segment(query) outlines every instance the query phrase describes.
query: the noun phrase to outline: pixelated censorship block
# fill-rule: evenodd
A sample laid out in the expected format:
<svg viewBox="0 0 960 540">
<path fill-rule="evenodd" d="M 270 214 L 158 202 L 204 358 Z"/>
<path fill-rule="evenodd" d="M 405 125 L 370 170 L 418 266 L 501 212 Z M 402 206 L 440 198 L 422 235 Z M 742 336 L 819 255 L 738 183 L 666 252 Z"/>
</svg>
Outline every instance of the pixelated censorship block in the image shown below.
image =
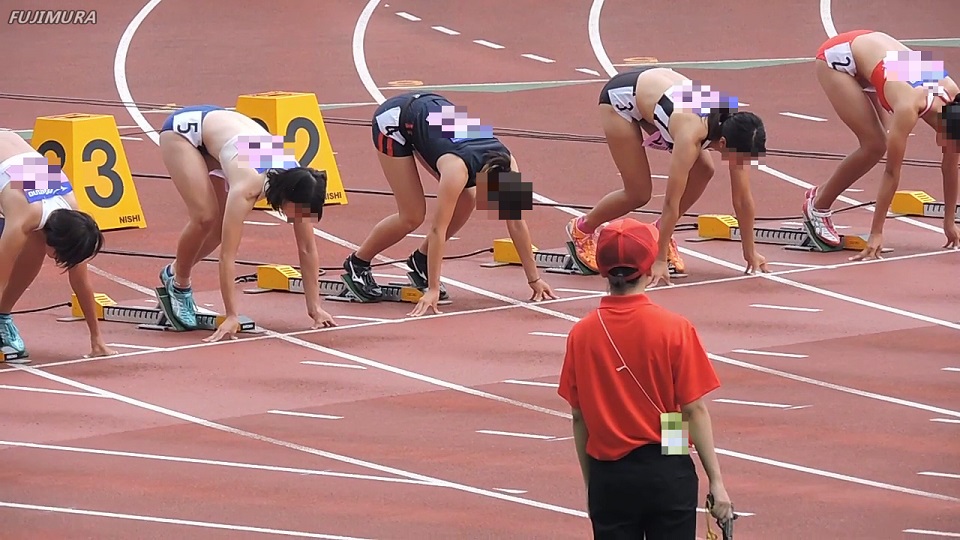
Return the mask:
<svg viewBox="0 0 960 540">
<path fill-rule="evenodd" d="M 329 140 L 316 95 L 312 93 L 303 93 L 279 91 L 270 91 L 261 93 L 241 95 L 237 99 L 236 111 L 248 116 L 261 125 L 271 134 L 283 136 L 286 143 L 293 145 L 295 154 L 301 166 L 314 168 L 326 172 L 327 181 L 326 205 L 347 205 L 347 199 L 332 147 Z M 264 199 L 257 203 L 256 208 L 269 208 Z"/>
</svg>

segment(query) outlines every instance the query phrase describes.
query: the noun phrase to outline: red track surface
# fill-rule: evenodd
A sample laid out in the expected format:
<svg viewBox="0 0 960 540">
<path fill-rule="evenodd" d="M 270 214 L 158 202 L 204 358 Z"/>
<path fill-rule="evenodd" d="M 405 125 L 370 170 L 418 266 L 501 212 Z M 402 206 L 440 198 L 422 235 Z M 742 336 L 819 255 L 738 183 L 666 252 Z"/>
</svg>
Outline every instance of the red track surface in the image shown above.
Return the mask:
<svg viewBox="0 0 960 540">
<path fill-rule="evenodd" d="M 243 296 L 243 311 L 276 334 L 200 346 L 201 334 L 154 333 L 106 323 L 108 342 L 158 349 L 123 349 L 119 358 L 86 360 L 86 326 L 56 322 L 66 308 L 19 316 L 18 323 L 35 359 L 31 369 L 0 369 L 5 411 L 0 422 L 0 521 L 4 538 L 231 538 L 303 533 L 369 538 L 585 538 L 590 530 L 565 405 L 551 386 L 519 385 L 503 381 L 556 382 L 564 347 L 562 333 L 597 304 L 597 296 L 574 292 L 538 311 L 503 300 L 528 295 L 519 268 L 481 269 L 482 256 L 445 262 L 445 275 L 471 288 L 447 285 L 455 302 L 439 316 L 405 320 L 410 305 L 325 305 L 336 316 L 378 318 L 383 322 L 342 318 L 338 329 L 308 332 L 300 295 Z M 960 533 L 960 480 L 921 472 L 960 474 L 960 373 L 941 369 L 957 366 L 956 254 L 935 254 L 944 236 L 909 223 L 889 221 L 885 237 L 895 256 L 931 254 L 873 264 L 820 268 L 775 267 L 778 279 L 740 278 L 741 252 L 735 243 L 683 243 L 691 276 L 675 288 L 650 291 L 654 300 L 691 318 L 713 354 L 723 386 L 710 398 L 785 404 L 800 408 L 782 409 L 719 402 L 711 406 L 724 475 L 738 510 L 749 514 L 737 522 L 738 538 L 902 538 L 906 528 Z M 354 69 L 351 41 L 363 3 L 289 2 L 269 10 L 246 5 L 225 18 L 220 5 L 166 0 L 147 17 L 133 40 L 126 63 L 126 78 L 137 103 L 233 103 L 241 93 L 279 89 L 316 92 L 322 103 L 372 102 Z M 365 34 L 366 63 L 376 83 L 412 79 L 434 84 L 590 79 L 574 68 L 599 70 L 587 34 L 588 5 L 558 0 L 547 10 L 522 9 L 503 1 L 458 4 L 454 15 L 425 0 L 396 0 L 375 10 Z M 721 7 L 686 1 L 660 5 L 608 0 L 600 18 L 604 48 L 614 65 L 631 56 L 655 56 L 662 61 L 810 57 L 825 37 L 814 3 L 743 2 Z M 49 70 L 21 69 L 4 83 L 10 92 L 116 100 L 112 68 L 117 42 L 139 6 L 99 1 L 97 27 L 7 27 L 0 40 L 15 66 L 28 66 L 41 51 Z M 806 63 L 750 70 L 682 70 L 737 95 L 766 120 L 771 148 L 847 152 L 855 141 L 830 110 Z M 443 92 L 487 122 L 506 127 L 598 135 L 594 104 L 603 76 L 587 84 L 512 93 Z M 566 203 L 591 204 L 618 184 L 616 172 L 603 145 L 505 138 L 540 194 Z M 946 37 L 954 30 L 940 2 L 928 0 L 878 9 L 839 2 L 832 15 L 838 31 L 874 26 L 906 39 Z M 172 253 L 183 222 L 182 204 L 167 181 L 136 180 L 150 229 L 109 233 L 109 249 Z M 327 125 L 346 188 L 387 189 L 373 157 L 367 128 Z M 350 205 L 328 211 L 321 230 L 355 245 L 375 221 L 395 209 L 389 197 L 349 194 Z M 804 188 L 755 170 L 754 191 L 761 216 L 797 216 Z M 248 226 L 240 258 L 296 264 L 296 253 L 286 228 Z M 134 125 L 124 108 L 20 101 L 4 113 L 6 127 L 29 128 L 36 116 L 68 112 L 109 112 L 123 125 Z M 95 266 L 140 286 L 153 287 L 161 260 L 103 255 Z M 770 157 L 765 164 L 802 182 L 821 183 L 837 162 Z M 475 218 L 450 246 L 451 254 L 486 248 L 506 231 L 497 223 Z M 529 218 L 537 245 L 561 247 L 566 212 L 539 207 Z M 53 304 L 69 298 L 68 284 L 48 267 L 17 309 Z M 762 247 L 770 262 L 841 266 L 850 254 L 808 254 Z M 731 213 L 726 171 L 722 167 L 694 212 Z M 153 142 L 124 142 L 133 171 L 164 174 Z M 902 187 L 941 195 L 938 168 L 906 167 Z M 147 303 L 143 293 L 96 274 L 96 288 L 123 303 Z M 219 307 L 214 266 L 205 263 L 194 276 L 201 301 Z M 600 291 L 600 279 L 546 274 L 554 288 Z M 917 128 L 908 157 L 936 159 L 929 130 Z M 350 249 L 321 239 L 324 266 L 337 268 Z M 873 200 L 879 168 L 847 194 L 859 201 Z M 865 233 L 871 212 L 855 209 L 838 220 Z M 369 105 L 325 112 L 327 117 L 369 118 Z M 384 255 L 403 259 L 420 241 L 411 238 Z M 829 119 L 821 124 L 778 115 L 785 110 Z M 958 49 L 938 49 L 950 66 L 960 65 Z M 339 416 L 332 419 L 277 415 L 270 410 Z M 763 309 L 751 304 L 812 308 L 820 312 Z M 654 174 L 665 171 L 667 156 L 653 154 Z M 520 57 L 525 52 L 553 58 L 549 65 Z M 527 433 L 543 438 L 508 437 L 484 431 Z M 804 357 L 751 355 L 742 348 Z M 454 37 L 431 29 L 436 24 L 461 32 Z M 497 50 L 473 44 L 476 38 L 501 44 Z M 394 15 L 400 10 L 423 18 L 415 23 Z M 388 265 L 379 272 L 402 277 L 402 271 Z M 146 115 L 155 128 L 164 115 Z"/>
</svg>

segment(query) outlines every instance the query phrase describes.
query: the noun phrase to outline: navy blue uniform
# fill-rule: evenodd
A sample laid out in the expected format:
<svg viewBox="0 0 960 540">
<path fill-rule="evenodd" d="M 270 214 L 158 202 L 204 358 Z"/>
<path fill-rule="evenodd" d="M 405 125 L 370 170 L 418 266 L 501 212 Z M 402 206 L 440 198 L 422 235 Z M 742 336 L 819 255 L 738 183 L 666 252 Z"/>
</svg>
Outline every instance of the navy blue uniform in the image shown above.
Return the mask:
<svg viewBox="0 0 960 540">
<path fill-rule="evenodd" d="M 442 106 L 453 107 L 453 103 L 439 95 L 431 93 L 407 93 L 390 98 L 378 107 L 373 116 L 372 127 L 373 142 L 379 151 L 391 157 L 411 157 L 416 151 L 433 171 L 438 174 L 437 162 L 444 154 L 454 154 L 465 162 L 468 172 L 467 187 L 474 187 L 476 183 L 476 174 L 484 165 L 488 153 L 497 152 L 509 154 L 509 150 L 494 136 L 484 137 L 457 138 L 453 132 L 442 132 L 440 126 L 428 124 L 428 117 L 431 113 L 440 114 Z"/>
</svg>

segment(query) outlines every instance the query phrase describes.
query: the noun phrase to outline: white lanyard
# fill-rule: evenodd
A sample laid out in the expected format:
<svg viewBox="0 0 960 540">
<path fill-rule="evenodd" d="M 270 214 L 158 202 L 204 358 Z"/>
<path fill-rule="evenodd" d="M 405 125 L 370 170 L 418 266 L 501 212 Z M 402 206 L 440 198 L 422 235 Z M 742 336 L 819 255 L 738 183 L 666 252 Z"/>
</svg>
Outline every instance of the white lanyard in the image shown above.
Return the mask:
<svg viewBox="0 0 960 540">
<path fill-rule="evenodd" d="M 621 366 L 616 369 L 617 373 L 625 369 L 630 375 L 651 404 L 660 414 L 666 414 L 650 397 L 625 362 L 624 359 L 619 350 L 613 341 L 598 310 L 597 313 L 598 319 L 611 345 L 614 349 L 621 361 Z"/>
</svg>

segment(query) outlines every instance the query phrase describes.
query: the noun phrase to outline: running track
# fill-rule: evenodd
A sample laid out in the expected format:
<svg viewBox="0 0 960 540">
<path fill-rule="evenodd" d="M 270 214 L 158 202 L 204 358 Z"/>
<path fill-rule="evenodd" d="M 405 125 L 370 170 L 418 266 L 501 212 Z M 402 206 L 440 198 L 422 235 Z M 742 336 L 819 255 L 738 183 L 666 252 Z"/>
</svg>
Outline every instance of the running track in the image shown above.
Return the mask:
<svg viewBox="0 0 960 540">
<path fill-rule="evenodd" d="M 567 411 L 555 388 L 568 327 L 598 303 L 600 278 L 545 275 L 564 298 L 537 306 L 518 301 L 528 293 L 519 268 L 482 269 L 486 255 L 444 263 L 453 302 L 439 315 L 407 320 L 410 305 L 326 305 L 341 327 L 307 332 L 301 296 L 275 294 L 242 297 L 243 310 L 269 332 L 228 343 L 201 344 L 199 334 L 156 334 L 117 324 L 105 325 L 109 342 L 128 346 L 114 359 L 84 360 L 85 326 L 54 322 L 66 308 L 19 316 L 18 323 L 35 359 L 31 367 L 0 369 L 5 409 L 1 423 L 0 521 L 6 538 L 126 537 L 238 538 L 281 535 L 320 538 L 585 538 L 590 531 Z M 495 126 L 596 135 L 595 98 L 603 80 L 630 57 L 651 56 L 667 62 L 809 57 L 829 32 L 873 26 L 905 39 L 950 38 L 950 18 L 937 0 L 918 0 L 907 7 L 831 2 L 768 3 L 746 0 L 734 7 L 558 0 L 547 10 L 523 9 L 502 0 L 463 4 L 452 13 L 424 0 L 319 2 L 291 1 L 270 9 L 254 3 L 217 4 L 169 0 L 124 5 L 100 0 L 84 4 L 99 13 L 96 27 L 8 26 L 0 39 L 14 66 L 34 66 L 39 55 L 48 69 L 21 69 L 5 86 L 14 93 L 184 104 L 203 102 L 233 106 L 238 94 L 276 89 L 315 92 L 322 103 L 355 105 L 326 111 L 326 117 L 368 119 L 376 102 L 399 91 L 390 81 L 417 80 L 426 85 L 577 80 L 575 84 L 504 93 L 491 86 L 442 92 Z M 896 250 L 880 263 L 847 264 L 849 254 L 807 254 L 762 247 L 776 274 L 743 278 L 739 246 L 727 243 L 682 243 L 691 277 L 650 293 L 654 300 L 691 318 L 702 334 L 723 383 L 710 406 L 726 484 L 742 517 L 737 523 L 738 538 L 891 538 L 960 535 L 960 378 L 954 281 L 958 254 L 940 252 L 939 222 L 932 220 L 889 221 L 885 241 Z M 807 61 L 754 69 L 678 69 L 734 94 L 764 118 L 773 148 L 845 152 L 855 143 L 820 93 Z M 506 138 L 542 199 L 589 205 L 618 184 L 616 171 L 601 144 Z M 164 115 L 117 107 L 7 101 L 3 126 L 29 130 L 37 116 L 69 112 L 107 112 L 139 140 L 124 141 L 133 171 L 164 174 L 155 143 L 142 129 L 159 126 Z M 837 162 L 770 157 L 752 179 L 760 216 L 796 216 L 805 186 L 825 180 Z M 182 205 L 167 181 L 136 179 L 149 230 L 110 232 L 110 249 L 172 253 L 182 224 Z M 350 205 L 330 209 L 317 232 L 325 267 L 337 267 L 374 222 L 394 209 L 390 197 L 349 194 Z M 96 288 L 123 303 L 147 303 L 161 260 L 103 255 L 96 262 Z M 346 188 L 387 189 L 371 152 L 368 128 L 327 125 Z M 295 249 L 283 227 L 249 225 L 239 258 L 296 264 Z M 529 220 L 539 247 L 561 247 L 567 210 L 536 208 Z M 47 267 L 17 309 L 54 304 L 69 298 L 68 283 Z M 501 225 L 477 218 L 450 245 L 451 255 L 486 248 L 505 233 Z M 693 211 L 731 213 L 724 168 Z M 937 168 L 906 167 L 902 187 L 941 194 Z M 195 278 L 201 302 L 219 306 L 215 266 L 203 263 Z M 929 130 L 917 129 L 908 157 L 937 159 Z M 879 168 L 854 187 L 846 204 L 873 200 Z M 855 209 L 839 220 L 853 232 L 866 232 L 871 211 Z M 412 237 L 384 256 L 404 259 L 421 239 Z M 960 65 L 958 48 L 937 48 L 950 66 Z M 666 172 L 667 156 L 653 155 L 654 174 Z M 378 272 L 402 277 L 402 270 L 386 265 Z M 249 219 L 267 224 L 276 218 L 259 213 Z M 827 120 L 783 116 L 783 111 Z"/>
</svg>

